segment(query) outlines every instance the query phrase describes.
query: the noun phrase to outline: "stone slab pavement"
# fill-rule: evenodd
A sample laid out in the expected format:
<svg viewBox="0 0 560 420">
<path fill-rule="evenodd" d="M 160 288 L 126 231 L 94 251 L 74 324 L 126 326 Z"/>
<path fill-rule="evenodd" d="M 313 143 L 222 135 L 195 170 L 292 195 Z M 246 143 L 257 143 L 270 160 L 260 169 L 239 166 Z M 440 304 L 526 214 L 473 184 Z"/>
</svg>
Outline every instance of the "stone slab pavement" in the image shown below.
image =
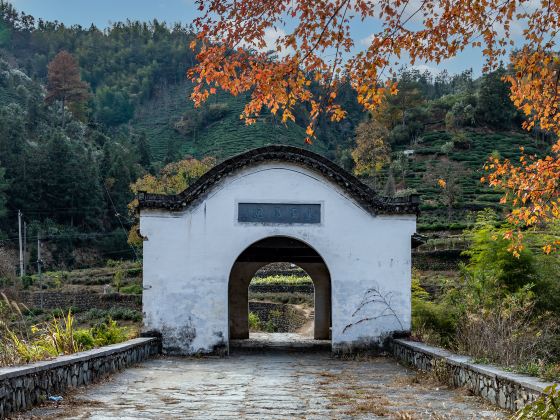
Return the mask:
<svg viewBox="0 0 560 420">
<path fill-rule="evenodd" d="M 404 368 L 391 358 L 380 357 L 349 360 L 332 358 L 329 352 L 290 352 L 282 351 L 246 352 L 239 350 L 227 358 L 157 358 L 128 369 L 98 384 L 77 390 L 66 397 L 59 407 L 44 405 L 24 414 L 20 418 L 63 419 L 157 419 L 180 418 L 215 419 L 221 418 L 246 419 L 373 419 L 377 418 L 410 419 L 482 419 L 507 418 L 508 414 L 460 390 L 452 390 L 435 383 L 429 378 Z"/>
</svg>

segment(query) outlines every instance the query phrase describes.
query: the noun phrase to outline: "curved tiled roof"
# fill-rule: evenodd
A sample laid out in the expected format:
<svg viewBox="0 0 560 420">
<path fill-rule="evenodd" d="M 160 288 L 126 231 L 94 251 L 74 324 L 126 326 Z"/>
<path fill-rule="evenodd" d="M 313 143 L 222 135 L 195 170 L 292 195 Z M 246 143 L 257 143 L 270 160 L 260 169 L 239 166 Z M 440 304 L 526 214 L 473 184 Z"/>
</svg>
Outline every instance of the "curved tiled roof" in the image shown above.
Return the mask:
<svg viewBox="0 0 560 420">
<path fill-rule="evenodd" d="M 176 211 L 184 209 L 199 199 L 218 182 L 222 179 L 245 167 L 259 164 L 265 162 L 287 162 L 302 166 L 320 174 L 343 189 L 363 207 L 373 214 L 418 214 L 419 201 L 417 196 L 397 198 L 390 198 L 379 196 L 369 187 L 352 175 L 328 159 L 311 151 L 291 146 L 279 145 L 273 145 L 250 150 L 226 160 L 213 168 L 201 177 L 184 191 L 175 195 L 150 194 L 140 191 L 137 196 L 140 209 L 155 208 Z"/>
</svg>

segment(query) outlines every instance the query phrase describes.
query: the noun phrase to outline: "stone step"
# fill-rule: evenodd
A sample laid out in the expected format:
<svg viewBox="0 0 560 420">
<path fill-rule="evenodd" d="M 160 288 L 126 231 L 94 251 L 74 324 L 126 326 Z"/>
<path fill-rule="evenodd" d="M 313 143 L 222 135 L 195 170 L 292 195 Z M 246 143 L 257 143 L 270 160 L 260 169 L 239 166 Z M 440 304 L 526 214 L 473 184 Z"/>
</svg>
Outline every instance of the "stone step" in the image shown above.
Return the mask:
<svg viewBox="0 0 560 420">
<path fill-rule="evenodd" d="M 238 339 L 230 340 L 230 352 L 252 352 L 257 351 L 259 352 L 268 351 L 305 352 L 310 351 L 331 351 L 331 340 L 316 340 L 310 337 L 295 333 L 258 333 L 251 333 L 249 339 Z"/>
</svg>

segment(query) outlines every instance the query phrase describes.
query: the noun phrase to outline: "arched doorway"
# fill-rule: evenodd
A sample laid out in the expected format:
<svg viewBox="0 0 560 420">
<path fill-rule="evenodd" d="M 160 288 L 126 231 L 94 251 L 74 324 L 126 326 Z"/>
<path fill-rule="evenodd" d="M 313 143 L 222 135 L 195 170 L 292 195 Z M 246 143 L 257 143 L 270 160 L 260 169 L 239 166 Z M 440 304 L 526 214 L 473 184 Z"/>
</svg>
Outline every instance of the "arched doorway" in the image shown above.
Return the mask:
<svg viewBox="0 0 560 420">
<path fill-rule="evenodd" d="M 322 257 L 309 245 L 299 240 L 284 236 L 274 236 L 257 241 L 243 251 L 234 263 L 230 273 L 228 292 L 229 339 L 249 339 L 249 285 L 255 274 L 262 267 L 274 262 L 286 262 L 295 264 L 302 268 L 312 279 L 314 288 L 314 338 L 318 340 L 330 339 L 331 321 L 331 281 L 329 271 Z"/>
</svg>

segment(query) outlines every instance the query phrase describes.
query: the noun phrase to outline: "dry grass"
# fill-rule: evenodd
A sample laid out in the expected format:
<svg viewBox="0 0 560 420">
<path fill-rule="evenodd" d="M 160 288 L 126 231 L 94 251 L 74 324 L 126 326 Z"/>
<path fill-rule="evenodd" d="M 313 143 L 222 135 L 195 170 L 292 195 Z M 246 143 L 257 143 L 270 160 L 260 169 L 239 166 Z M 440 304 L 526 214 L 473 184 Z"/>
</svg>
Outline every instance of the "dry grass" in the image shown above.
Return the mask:
<svg viewBox="0 0 560 420">
<path fill-rule="evenodd" d="M 347 391 L 337 391 L 329 394 L 329 397 L 335 400 L 340 400 L 349 401 L 353 399 L 355 397 L 354 394 Z"/>
<path fill-rule="evenodd" d="M 427 371 L 427 376 L 433 380 L 433 382 L 449 385 L 451 384 L 453 374 L 452 369 L 444 359 L 432 359 L 432 368 L 428 373 Z"/>
<path fill-rule="evenodd" d="M 397 420 L 413 420 L 417 419 L 413 412 L 409 411 L 399 411 L 394 414 L 394 419 Z"/>
<path fill-rule="evenodd" d="M 353 403 L 351 409 L 345 412 L 349 415 L 372 414 L 378 416 L 386 416 L 390 414 L 390 412 L 386 405 L 390 405 L 389 400 L 383 397 L 377 397 L 374 399 L 370 399 L 358 401 Z"/>
<path fill-rule="evenodd" d="M 545 314 L 537 316 L 534 309 L 534 301 L 511 296 L 491 310 L 482 309 L 477 313 L 469 313 L 459 329 L 457 337 L 458 350 L 475 358 L 485 360 L 505 366 L 512 366 L 521 365 L 532 362 L 537 358 L 545 361 L 553 359 L 555 353 L 559 351 L 556 338 L 560 332 L 557 320 L 553 317 Z"/>
<path fill-rule="evenodd" d="M 396 377 L 391 381 L 390 386 L 399 388 L 409 386 L 415 386 L 426 382 L 426 376 L 423 372 L 418 372 L 413 375 L 405 375 Z"/>
</svg>

